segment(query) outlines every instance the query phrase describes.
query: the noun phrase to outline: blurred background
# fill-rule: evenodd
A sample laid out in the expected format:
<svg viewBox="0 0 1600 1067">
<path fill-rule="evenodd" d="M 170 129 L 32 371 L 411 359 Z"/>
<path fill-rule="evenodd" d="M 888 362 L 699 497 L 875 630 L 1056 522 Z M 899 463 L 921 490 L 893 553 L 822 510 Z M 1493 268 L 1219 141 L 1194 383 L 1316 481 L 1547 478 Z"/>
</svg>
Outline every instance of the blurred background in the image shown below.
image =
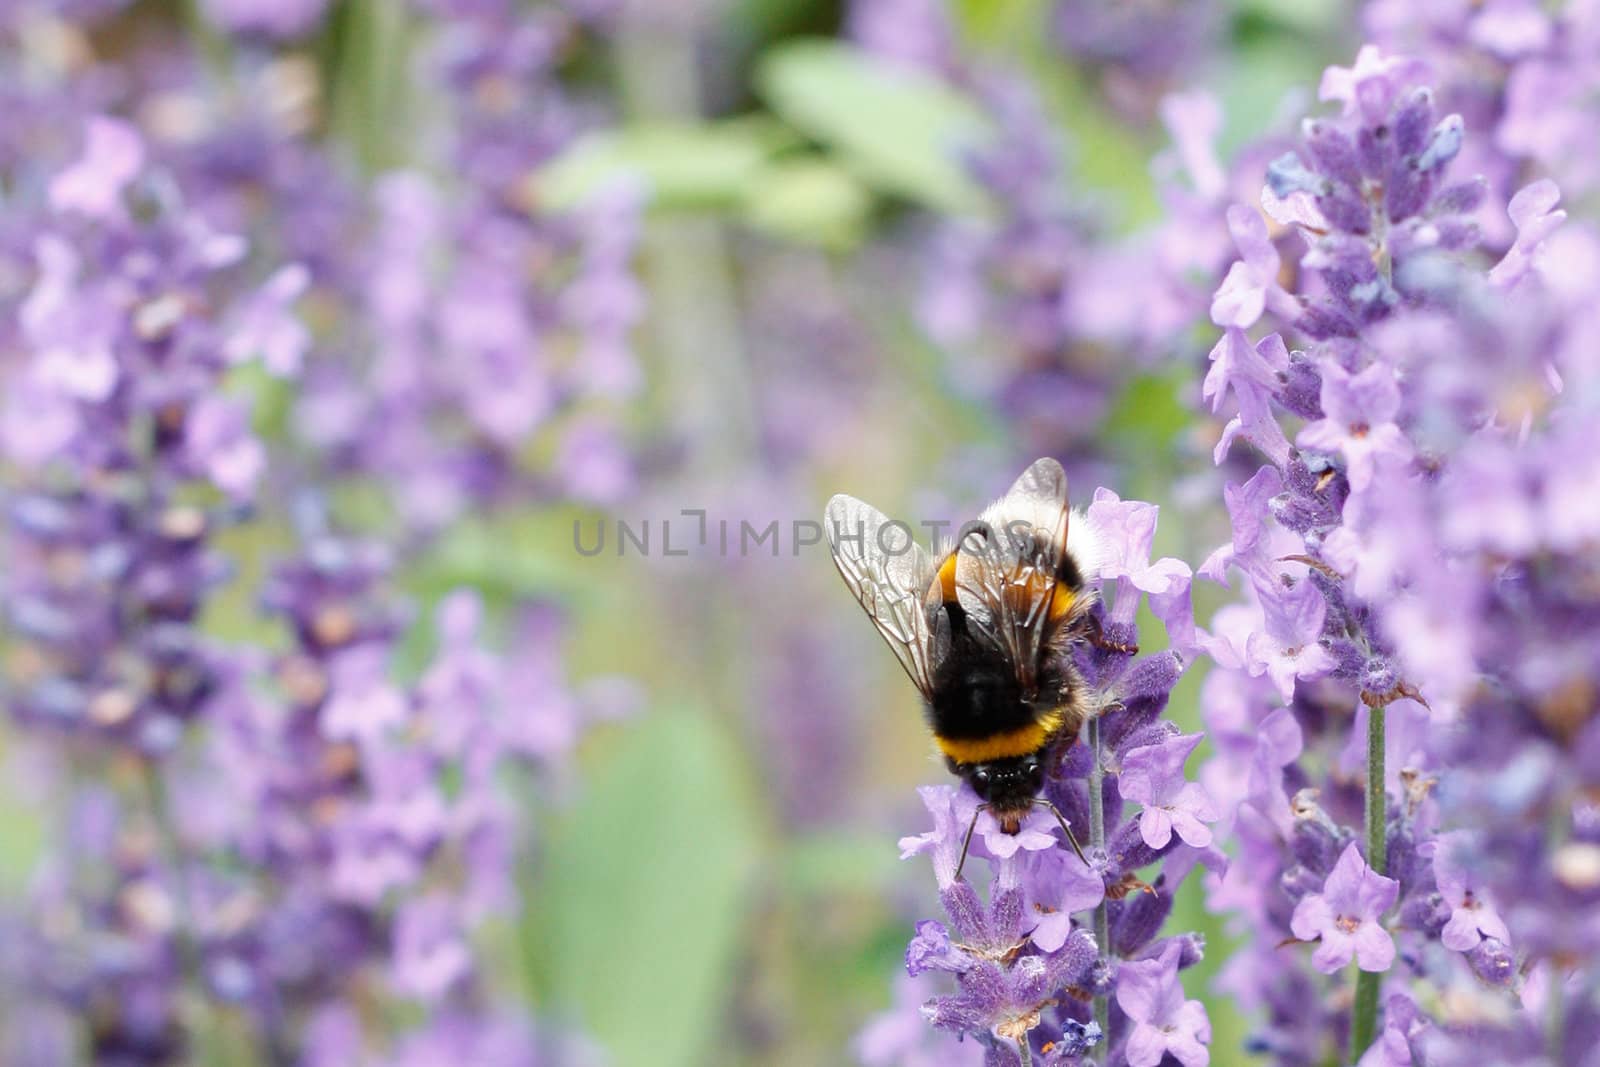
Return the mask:
<svg viewBox="0 0 1600 1067">
<path fill-rule="evenodd" d="M 1062 459 L 1080 506 L 1099 484 L 1163 507 L 1158 553 L 1198 563 L 1226 534 L 1210 455 L 1221 428 L 1200 406 L 1210 293 L 1233 256 L 1222 209 L 1255 194 L 1276 137 L 1292 131 L 1328 61 L 1348 62 L 1360 33 L 1354 15 L 1334 1 L 805 0 L 7 0 L 0 12 L 0 300 L 5 303 L 8 723 L 0 733 L 2 970 L 23 987 L 0 1011 L 9 1063 L 430 1063 L 611 1062 L 624 1065 L 949 1062 L 877 1020 L 899 998 L 910 923 L 935 912 L 927 866 L 898 860 L 897 839 L 926 829 L 915 785 L 942 781 L 912 691 L 837 579 L 814 524 L 828 495 L 847 491 L 911 521 L 968 518 L 1038 455 Z M 486 677 L 498 687 L 481 709 L 494 758 L 448 737 L 455 703 Z M 1207 975 L 1226 967 L 1228 939 L 1189 882 L 1171 923 L 1208 934 Z M 496 1051 L 450 1031 L 469 1005 L 515 1021 Z M 1224 1000 L 1208 1002 L 1220 1063 L 1242 1063 L 1243 1027 Z M 410 715 L 409 748 L 373 753 L 366 723 Z M 1197 730 L 1192 676 L 1174 694 L 1173 718 Z M 73 382 L 72 424 L 37 387 Z M 90 352 L 112 354 L 115 386 L 92 383 Z M 510 887 L 470 908 L 480 868 Z M 324 959 L 285 963 L 278 950 L 298 940 Z M 206 684 L 175 697 L 174 662 Z M 439 813 L 403 804 L 437 791 Z"/>
</svg>

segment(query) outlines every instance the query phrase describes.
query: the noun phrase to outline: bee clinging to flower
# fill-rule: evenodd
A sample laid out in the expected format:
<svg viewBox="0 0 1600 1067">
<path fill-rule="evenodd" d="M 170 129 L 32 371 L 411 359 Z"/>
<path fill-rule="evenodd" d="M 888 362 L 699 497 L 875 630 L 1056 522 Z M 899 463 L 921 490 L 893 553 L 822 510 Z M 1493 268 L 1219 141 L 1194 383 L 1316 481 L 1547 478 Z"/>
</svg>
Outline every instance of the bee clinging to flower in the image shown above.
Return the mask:
<svg viewBox="0 0 1600 1067">
<path fill-rule="evenodd" d="M 1095 709 L 1072 656 L 1082 641 L 1102 642 L 1094 608 L 1100 549 L 1092 527 L 1068 508 L 1066 475 L 1057 461 L 1045 457 L 1033 463 L 1001 498 L 959 531 L 953 543 L 931 557 L 913 540 L 909 528 L 854 497 L 836 494 L 828 503 L 824 522 L 838 571 L 922 695 L 932 735 L 951 772 L 968 782 L 1005 832 L 1016 833 L 1029 809 L 1043 804 L 1055 813 L 1075 850 L 1079 847 L 1064 819 L 1039 795 L 1050 755 L 1071 745 Z"/>
</svg>

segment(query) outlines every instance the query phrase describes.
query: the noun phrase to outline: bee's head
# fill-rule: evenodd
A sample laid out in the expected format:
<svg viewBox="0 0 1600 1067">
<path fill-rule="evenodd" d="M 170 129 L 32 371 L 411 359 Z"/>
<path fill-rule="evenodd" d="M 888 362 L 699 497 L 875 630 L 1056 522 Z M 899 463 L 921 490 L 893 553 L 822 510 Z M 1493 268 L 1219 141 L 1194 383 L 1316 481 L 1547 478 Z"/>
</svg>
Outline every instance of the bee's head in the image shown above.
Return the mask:
<svg viewBox="0 0 1600 1067">
<path fill-rule="evenodd" d="M 1026 810 L 1031 807 L 1043 784 L 1043 766 L 1037 753 L 967 765 L 963 769 L 964 775 L 980 798 L 988 803 L 998 815 Z"/>
</svg>

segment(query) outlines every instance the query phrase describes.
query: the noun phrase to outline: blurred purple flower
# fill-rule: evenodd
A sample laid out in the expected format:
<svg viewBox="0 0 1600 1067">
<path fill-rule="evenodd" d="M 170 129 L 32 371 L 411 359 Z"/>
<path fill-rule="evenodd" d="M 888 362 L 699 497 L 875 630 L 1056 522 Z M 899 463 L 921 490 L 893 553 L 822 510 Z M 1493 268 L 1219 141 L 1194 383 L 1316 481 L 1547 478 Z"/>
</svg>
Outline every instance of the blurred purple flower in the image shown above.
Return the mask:
<svg viewBox="0 0 1600 1067">
<path fill-rule="evenodd" d="M 220 396 L 208 396 L 198 401 L 191 410 L 186 428 L 185 445 L 195 464 L 213 484 L 234 499 L 245 502 L 253 497 L 266 467 L 265 449 L 250 430 L 248 411 L 239 403 Z"/>
<path fill-rule="evenodd" d="M 459 919 L 452 902 L 438 897 L 422 897 L 408 903 L 401 908 L 396 921 L 394 956 L 392 962 L 393 981 L 402 993 L 430 1003 L 439 1001 L 472 970 L 473 954 L 464 937 Z"/>
<path fill-rule="evenodd" d="M 353 647 L 340 653 L 330 663 L 330 692 L 320 718 L 322 732 L 330 739 L 371 742 L 404 723 L 409 713 L 404 696 L 389 680 L 389 649 L 376 643 Z"/>
<path fill-rule="evenodd" d="M 195 1054 L 192 1004 L 218 1002 L 272 1063 L 436 1063 L 443 1057 L 518 1067 L 584 1051 L 494 1005 L 473 940 L 491 910 L 506 907 L 525 825 L 503 791 L 518 752 L 506 664 L 483 647 L 476 602 L 449 596 L 441 607 L 441 649 L 414 686 L 390 674 L 407 617 L 389 577 L 390 552 L 326 535 L 306 508 L 303 481 L 360 472 L 454 506 L 492 498 L 528 443 L 523 422 L 503 447 L 486 443 L 507 422 L 482 388 L 506 338 L 524 347 L 497 381 L 518 404 L 536 395 L 535 424 L 552 412 L 596 418 L 637 379 L 625 342 L 641 303 L 630 269 L 639 204 L 612 200 L 588 213 L 534 216 L 516 205 L 514 185 L 576 133 L 544 58 L 528 68 L 542 15 L 500 11 L 517 29 L 481 42 L 523 73 L 531 109 L 557 120 L 506 124 L 520 151 L 487 188 L 451 178 L 445 220 L 369 275 L 369 194 L 322 133 L 304 58 L 256 47 L 198 58 L 190 41 L 141 15 L 91 40 L 85 22 L 120 5 L 46 0 L 0 22 L 0 100 L 23 120 L 0 133 L 8 212 L 0 233 L 0 345 L 5 351 L 6 529 L 7 708 L 46 753 L 73 753 L 68 794 L 87 795 L 95 778 L 131 784 L 90 842 L 65 834 L 42 869 L 18 968 L 30 973 L 24 998 L 5 967 L 6 1003 L 48 1022 L 58 1009 L 82 1025 L 74 1056 L 100 1064 L 165 1065 Z M 234 573 L 233 550 L 271 540 L 291 509 L 307 520 L 299 554 L 266 577 L 259 606 L 290 634 L 282 652 L 214 638 L 212 593 Z M 204 14 L 237 34 L 278 39 L 310 32 L 327 5 L 214 1 Z M 330 383 L 341 389 L 292 453 L 273 428 L 256 435 L 254 396 L 299 398 Z M 513 295 L 479 334 L 445 335 L 453 285 L 508 279 Z M 541 754 L 546 769 L 558 769 L 593 705 L 558 673 L 541 684 L 563 738 Z M 438 173 L 434 138 L 419 130 L 411 162 Z M 273 377 L 307 381 L 267 386 L 232 368 L 256 360 Z M 483 85 L 461 81 L 456 102 L 473 109 Z M 223 530 L 260 519 L 259 529 L 231 543 Z M 518 483 L 555 493 L 557 474 Z M 484 368 L 454 360 L 456 339 Z M 366 460 L 422 457 L 415 468 Z M 493 332 L 519 318 L 532 329 Z M 228 625 L 249 616 L 230 604 Z"/>
<path fill-rule="evenodd" d="M 1517 235 L 1503 259 L 1490 270 L 1488 276 L 1490 282 L 1508 288 L 1515 286 L 1529 272 L 1546 240 L 1567 218 L 1567 211 L 1555 209 L 1560 200 L 1560 190 L 1550 179 L 1542 179 L 1524 187 L 1511 198 L 1507 210 Z"/>
<path fill-rule="evenodd" d="M 236 363 L 258 357 L 267 371 L 278 377 L 290 377 L 298 374 L 311 342 L 309 331 L 293 314 L 291 307 L 309 289 L 310 272 L 300 263 L 278 269 L 267 281 L 256 296 L 246 304 L 235 321 L 224 346 L 226 357 Z"/>
<path fill-rule="evenodd" d="M 1116 113 L 1134 120 L 1147 119 L 1168 86 L 1191 84 L 1197 70 L 1213 59 L 1215 50 L 1226 41 L 1226 7 L 1212 0 L 1163 0 L 1126 7 L 1096 3 L 1091 0 L 1056 0 L 1052 13 L 1053 41 L 1069 61 L 1086 66 L 1098 76 L 1100 93 Z"/>
<path fill-rule="evenodd" d="M 121 373 L 113 346 L 118 335 L 118 310 L 104 289 L 83 285 L 83 261 L 71 244 L 48 234 L 40 236 L 34 248 L 39 270 L 36 284 L 17 312 L 23 338 L 36 349 L 37 359 L 34 381 L 56 391 L 64 398 L 100 403 L 108 399 Z"/>
<path fill-rule="evenodd" d="M 1382 1033 L 1358 1062 L 1357 1067 L 1408 1067 L 1417 1062 L 1413 1055 L 1411 1038 L 1416 1033 L 1426 1028 L 1426 1021 L 1417 1010 L 1416 1005 L 1403 995 L 1396 995 L 1389 998 L 1385 1006 L 1385 1025 Z"/>
<path fill-rule="evenodd" d="M 871 53 L 915 67 L 954 74 L 958 63 L 954 29 L 945 5 L 939 0 L 858 0 L 848 5 L 847 29 L 850 37 Z"/>
<path fill-rule="evenodd" d="M 120 217 L 125 211 L 122 198 L 125 189 L 143 169 L 145 158 L 143 141 L 136 129 L 125 121 L 107 116 L 94 116 L 87 120 L 83 153 L 78 162 L 52 179 L 49 189 L 49 202 L 57 211 L 78 213 L 92 218 L 111 219 Z"/>
<path fill-rule="evenodd" d="M 1466 834 L 1459 832 L 1440 836 L 1436 841 L 1433 869 L 1440 894 L 1452 913 L 1441 934 L 1443 944 L 1454 951 L 1465 952 L 1472 950 L 1487 936 L 1508 944 L 1512 940 L 1508 929 L 1487 897 L 1470 862 L 1470 843 Z"/>
<path fill-rule="evenodd" d="M 244 35 L 258 35 L 275 39 L 289 39 L 305 35 L 320 21 L 328 5 L 328 0 L 202 0 L 202 7 L 207 17 L 227 31 Z"/>
</svg>

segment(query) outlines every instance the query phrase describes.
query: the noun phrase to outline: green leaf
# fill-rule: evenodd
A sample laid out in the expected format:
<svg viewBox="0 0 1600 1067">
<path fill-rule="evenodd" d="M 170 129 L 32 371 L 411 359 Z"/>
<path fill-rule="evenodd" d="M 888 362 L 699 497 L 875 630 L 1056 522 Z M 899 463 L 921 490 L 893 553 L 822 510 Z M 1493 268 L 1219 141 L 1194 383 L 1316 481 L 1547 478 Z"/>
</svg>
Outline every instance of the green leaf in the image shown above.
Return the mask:
<svg viewBox="0 0 1600 1067">
<path fill-rule="evenodd" d="M 284 438 L 287 434 L 295 397 L 294 389 L 289 381 L 273 375 L 255 358 L 232 367 L 226 373 L 223 386 L 225 392 L 246 402 L 251 410 L 252 429 L 259 436 L 275 440 Z"/>
<path fill-rule="evenodd" d="M 711 123 L 645 123 L 587 134 L 537 172 L 532 179 L 533 202 L 558 210 L 574 206 L 598 189 L 616 180 L 631 179 L 645 183 L 653 207 L 664 210 L 727 207 L 736 204 L 773 154 L 785 147 L 789 135 L 779 126 L 763 119 L 737 119 Z"/>
<path fill-rule="evenodd" d="M 980 144 L 991 134 L 981 110 L 972 100 L 942 82 L 910 68 L 886 64 L 854 47 L 826 40 L 812 39 L 788 42 L 768 52 L 757 65 L 756 88 L 778 114 L 839 155 L 840 160 L 871 185 L 937 209 L 959 213 L 978 213 L 986 207 L 983 193 L 969 178 L 962 163 L 962 153 Z"/>
<path fill-rule="evenodd" d="M 193 1062 L 206 1064 L 212 1067 L 265 1067 L 267 1055 L 252 1027 L 240 1014 L 210 1001 L 197 999 L 189 1004 L 186 1016 L 188 1036 L 193 1046 Z"/>
<path fill-rule="evenodd" d="M 790 841 L 782 858 L 783 881 L 787 891 L 796 896 L 850 893 L 880 896 L 892 889 L 903 874 L 903 867 L 895 849 L 883 838 L 863 833 L 828 831 Z"/>
<path fill-rule="evenodd" d="M 773 164 L 762 171 L 747 189 L 741 215 L 747 224 L 789 240 L 835 249 L 851 247 L 860 239 L 871 204 L 869 194 L 850 173 L 823 160 L 808 157 Z"/>
<path fill-rule="evenodd" d="M 1303 94 L 1308 102 L 1316 88 L 1324 65 L 1315 49 L 1294 46 L 1295 36 L 1271 31 L 1237 46 L 1222 78 L 1220 94 L 1227 120 L 1218 148 L 1224 159 L 1271 130 L 1275 121 L 1280 121 L 1285 102 L 1294 94 Z"/>
<path fill-rule="evenodd" d="M 1254 18 L 1292 28 L 1301 32 L 1331 35 L 1337 34 L 1347 17 L 1347 6 L 1339 0 L 1235 0 L 1234 7 L 1237 16 L 1244 19 Z"/>
<path fill-rule="evenodd" d="M 288 634 L 281 621 L 267 615 L 260 608 L 259 591 L 268 569 L 274 562 L 292 555 L 296 544 L 293 530 L 282 523 L 263 518 L 251 522 L 219 527 L 213 534 L 213 546 L 226 558 L 236 561 L 236 569 L 228 581 L 207 598 L 199 623 L 201 630 L 212 638 L 226 643 L 276 649 L 284 647 Z"/>
<path fill-rule="evenodd" d="M 992 50 L 1005 48 L 1008 42 L 1014 44 L 1027 36 L 1038 36 L 1039 27 L 1046 25 L 1050 14 L 1048 0 L 956 0 L 955 13 L 965 36 L 986 49 Z"/>
<path fill-rule="evenodd" d="M 25 888 L 51 839 L 46 819 L 37 802 L 37 797 L 26 795 L 33 791 L 21 776 L 8 776 L 0 784 L 0 900 L 14 900 Z M 9 761 L 17 757 L 8 728 L 0 728 L 0 758 Z"/>
<path fill-rule="evenodd" d="M 819 4 L 814 0 L 735 0 L 728 11 L 728 28 L 735 28 L 737 33 L 728 33 L 727 38 L 739 40 L 741 44 L 758 49 L 766 42 L 777 38 L 805 33 L 827 33 L 836 26 L 837 16 L 829 4 Z"/>
<path fill-rule="evenodd" d="M 1124 455 L 1173 455 L 1178 437 L 1190 426 L 1194 416 L 1185 399 L 1192 376 L 1187 366 L 1166 372 L 1141 374 L 1130 380 L 1117 399 L 1106 420 L 1106 435 L 1114 440 Z"/>
<path fill-rule="evenodd" d="M 615 744 L 568 812 L 555 826 L 543 859 L 547 875 L 527 915 L 531 970 L 559 1015 L 571 1015 L 610 1051 L 614 1063 L 680 1067 L 708 1062 L 734 980 L 740 934 L 758 857 L 753 791 L 740 772 L 739 753 L 723 728 L 705 715 L 683 711 L 656 714 L 614 735 Z"/>
<path fill-rule="evenodd" d="M 350 151 L 368 174 L 375 174 L 399 164 L 405 157 L 408 112 L 413 109 L 408 77 L 412 30 L 408 6 L 384 0 L 344 0 L 328 20 L 321 53 L 323 84 L 328 86 L 328 117 L 333 140 Z M 227 62 L 227 36 L 212 30 L 209 34 L 218 40 L 222 50 L 215 73 L 224 77 L 232 68 Z"/>
<path fill-rule="evenodd" d="M 1112 222 L 1126 228 L 1160 219 L 1161 207 L 1149 166 L 1154 147 L 1134 126 L 1107 110 L 1103 91 L 1086 80 L 1083 74 L 1049 57 L 1035 64 L 1052 116 L 1067 131 L 1071 164 L 1067 169 L 1071 180 L 1092 188 L 1116 204 Z"/>
</svg>

